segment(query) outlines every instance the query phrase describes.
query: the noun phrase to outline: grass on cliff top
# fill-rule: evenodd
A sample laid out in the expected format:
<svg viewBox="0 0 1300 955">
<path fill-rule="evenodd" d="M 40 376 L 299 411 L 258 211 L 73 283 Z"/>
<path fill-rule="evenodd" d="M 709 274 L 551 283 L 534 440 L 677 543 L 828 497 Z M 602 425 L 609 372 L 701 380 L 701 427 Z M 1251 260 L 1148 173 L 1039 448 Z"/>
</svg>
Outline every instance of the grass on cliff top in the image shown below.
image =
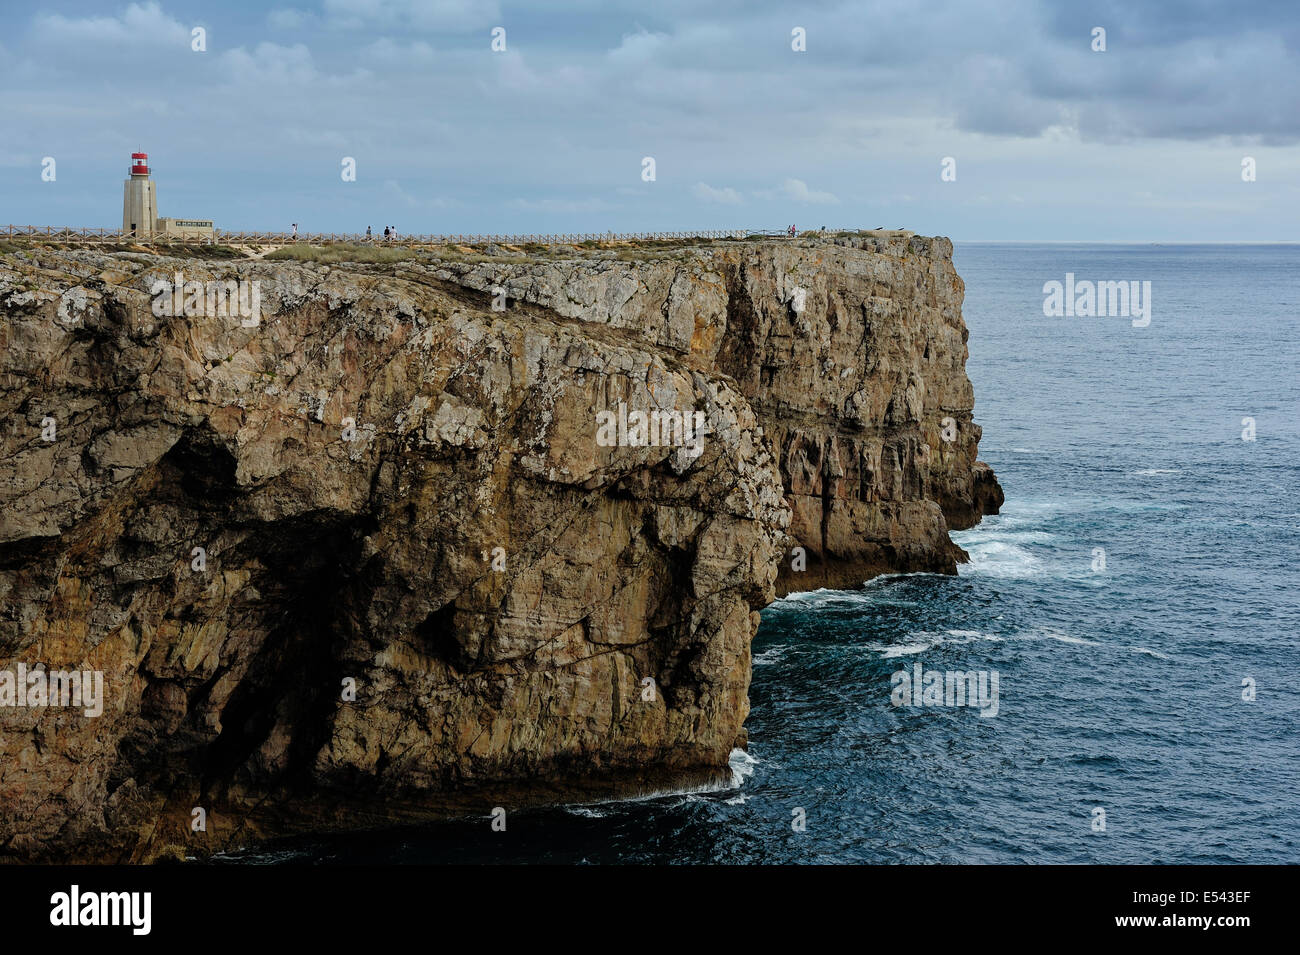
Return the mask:
<svg viewBox="0 0 1300 955">
<path fill-rule="evenodd" d="M 264 258 L 269 261 L 286 261 L 332 263 L 389 263 L 420 258 L 420 251 L 404 247 L 389 247 L 344 243 L 316 246 L 302 244 L 286 246 L 269 253 Z"/>
<path fill-rule="evenodd" d="M 184 246 L 177 251 L 168 254 L 180 256 L 186 256 L 194 258 L 216 259 L 245 258 L 244 253 L 237 249 L 223 245 L 201 245 L 197 246 Z"/>
<path fill-rule="evenodd" d="M 171 247 L 162 246 L 140 247 L 125 247 L 132 251 L 143 251 L 166 255 L 170 257 L 205 259 L 241 259 L 245 257 L 240 250 L 222 245 L 182 245 Z"/>
<path fill-rule="evenodd" d="M 496 262 L 506 264 L 542 260 L 589 260 L 610 258 L 627 262 L 664 259 L 685 260 L 694 248 L 767 240 L 771 237 L 755 234 L 744 237 L 619 240 L 590 239 L 577 243 L 538 243 L 423 246 L 341 243 L 317 246 L 304 243 L 284 246 L 267 253 L 264 260 L 330 264 L 390 264 L 413 261 Z M 38 237 L 16 237 L 0 240 L 0 255 L 36 251 L 88 250 L 109 253 L 132 252 L 179 258 L 210 259 L 243 259 L 258 246 L 238 249 L 223 245 L 89 242 L 76 240 L 50 240 Z"/>
<path fill-rule="evenodd" d="M 128 252 L 162 255 L 175 258 L 214 259 L 244 259 L 243 253 L 236 249 L 222 245 L 150 245 L 130 243 L 109 243 L 72 240 L 66 241 L 51 241 L 24 237 L 0 241 L 0 254 L 6 254 L 39 251 L 83 250 L 109 253 Z"/>
<path fill-rule="evenodd" d="M 434 247 L 387 246 L 349 243 L 338 243 L 321 246 L 301 244 L 281 247 L 264 255 L 265 261 L 290 261 L 303 263 L 344 264 L 386 264 L 415 261 L 427 262 L 448 261 L 477 263 L 491 261 L 524 262 L 545 254 L 548 247 L 531 244 L 522 248 L 500 246 L 496 254 L 489 255 L 480 247 L 449 245 Z"/>
</svg>

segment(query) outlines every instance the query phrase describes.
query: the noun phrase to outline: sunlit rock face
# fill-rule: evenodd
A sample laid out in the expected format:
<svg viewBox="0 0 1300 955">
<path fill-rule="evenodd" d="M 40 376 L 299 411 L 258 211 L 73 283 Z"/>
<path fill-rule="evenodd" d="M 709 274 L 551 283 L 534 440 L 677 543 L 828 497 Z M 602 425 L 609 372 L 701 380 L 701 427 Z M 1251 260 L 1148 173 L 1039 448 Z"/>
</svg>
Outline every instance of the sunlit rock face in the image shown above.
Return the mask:
<svg viewBox="0 0 1300 955">
<path fill-rule="evenodd" d="M 1002 492 L 977 453 L 959 280 L 948 240 L 872 232 L 828 238 L 630 246 L 584 254 L 424 255 L 388 266 L 231 262 L 80 250 L 0 256 L 0 858 L 150 859 L 195 855 L 265 837 L 680 785 L 719 773 L 744 735 L 752 641 L 763 605 L 787 591 L 857 584 L 882 571 L 952 571 L 964 556 L 947 535 L 998 509 Z M 101 712 L 60 698 L 58 672 L 102 674 Z"/>
</svg>

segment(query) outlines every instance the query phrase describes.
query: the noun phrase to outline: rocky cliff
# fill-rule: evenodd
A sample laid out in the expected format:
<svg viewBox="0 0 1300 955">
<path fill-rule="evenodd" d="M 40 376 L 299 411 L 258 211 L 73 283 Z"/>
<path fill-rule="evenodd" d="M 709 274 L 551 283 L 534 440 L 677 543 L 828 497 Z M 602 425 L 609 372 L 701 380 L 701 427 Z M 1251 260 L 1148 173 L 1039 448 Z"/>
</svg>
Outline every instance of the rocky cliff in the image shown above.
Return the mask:
<svg viewBox="0 0 1300 955">
<path fill-rule="evenodd" d="M 197 854 L 275 834 L 675 785 L 717 774 L 744 737 L 751 644 L 763 605 L 787 590 L 854 585 L 885 571 L 953 571 L 963 555 L 947 534 L 997 510 L 1002 491 L 977 457 L 959 280 L 947 240 L 871 232 L 826 239 L 655 245 L 521 255 L 512 250 L 424 252 L 388 264 L 236 263 L 81 250 L 37 250 L 0 256 L 0 857 L 133 860 Z M 102 715 L 76 707 L 54 672 L 103 673 Z"/>
</svg>

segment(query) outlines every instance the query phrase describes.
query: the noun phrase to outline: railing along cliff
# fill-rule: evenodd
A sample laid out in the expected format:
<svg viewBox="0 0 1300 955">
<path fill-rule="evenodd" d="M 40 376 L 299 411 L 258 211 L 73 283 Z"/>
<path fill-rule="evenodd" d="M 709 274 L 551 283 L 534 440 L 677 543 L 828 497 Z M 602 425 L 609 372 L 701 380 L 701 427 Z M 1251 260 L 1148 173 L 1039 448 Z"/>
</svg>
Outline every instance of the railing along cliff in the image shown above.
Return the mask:
<svg viewBox="0 0 1300 955">
<path fill-rule="evenodd" d="M 45 240 L 114 243 L 131 242 L 144 245 L 182 245 L 205 244 L 242 245 L 271 245 L 348 243 L 379 245 L 482 245 L 486 244 L 533 245 L 577 244 L 586 242 L 651 241 L 690 239 L 710 239 L 743 238 L 749 235 L 772 235 L 771 229 L 693 230 L 668 232 L 503 234 L 407 234 L 389 237 L 359 233 L 317 233 L 253 232 L 216 230 L 211 238 L 201 238 L 159 235 L 137 236 L 127 231 L 111 229 L 8 225 L 0 229 L 0 238 L 36 238 Z"/>
</svg>

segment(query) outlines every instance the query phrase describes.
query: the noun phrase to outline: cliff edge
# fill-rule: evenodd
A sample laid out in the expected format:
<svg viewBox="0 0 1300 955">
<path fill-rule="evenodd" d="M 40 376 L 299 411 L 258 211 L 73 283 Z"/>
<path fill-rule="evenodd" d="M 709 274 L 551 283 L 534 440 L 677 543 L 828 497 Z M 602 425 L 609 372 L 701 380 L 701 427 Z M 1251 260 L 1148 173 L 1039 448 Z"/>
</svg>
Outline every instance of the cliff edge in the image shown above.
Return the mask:
<svg viewBox="0 0 1300 955">
<path fill-rule="evenodd" d="M 763 606 L 786 591 L 855 586 L 879 572 L 953 571 L 964 555 L 947 534 L 998 510 L 1003 494 L 978 452 L 961 295 L 948 240 L 897 232 L 797 239 L 668 243 L 557 252 L 451 249 L 384 264 L 202 261 L 128 252 L 38 249 L 0 256 L 0 858 L 142 861 L 204 853 L 287 832 L 366 825 L 671 785 L 724 772 L 732 747 L 743 745 L 752 642 Z M 73 702 L 61 673 L 102 674 L 101 714 Z"/>
</svg>

